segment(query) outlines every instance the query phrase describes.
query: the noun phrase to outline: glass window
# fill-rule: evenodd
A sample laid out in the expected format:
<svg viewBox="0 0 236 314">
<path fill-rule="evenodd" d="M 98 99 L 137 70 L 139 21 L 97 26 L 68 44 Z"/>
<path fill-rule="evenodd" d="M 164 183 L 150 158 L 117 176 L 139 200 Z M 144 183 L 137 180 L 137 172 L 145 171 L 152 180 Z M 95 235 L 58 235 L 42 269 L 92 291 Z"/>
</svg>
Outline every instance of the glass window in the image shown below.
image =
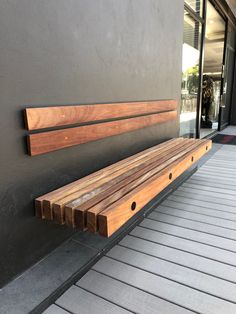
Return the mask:
<svg viewBox="0 0 236 314">
<path fill-rule="evenodd" d="M 196 124 L 197 106 L 197 102 L 199 83 L 199 69 L 200 47 L 201 24 L 192 18 L 187 11 L 185 11 L 184 18 L 184 37 L 182 59 L 182 79 L 181 98 L 180 121 L 180 136 L 189 137 L 196 137 Z"/>
<path fill-rule="evenodd" d="M 198 15 L 202 16 L 203 0 L 185 0 L 185 3 L 191 7 L 191 9 L 193 9 Z"/>
</svg>

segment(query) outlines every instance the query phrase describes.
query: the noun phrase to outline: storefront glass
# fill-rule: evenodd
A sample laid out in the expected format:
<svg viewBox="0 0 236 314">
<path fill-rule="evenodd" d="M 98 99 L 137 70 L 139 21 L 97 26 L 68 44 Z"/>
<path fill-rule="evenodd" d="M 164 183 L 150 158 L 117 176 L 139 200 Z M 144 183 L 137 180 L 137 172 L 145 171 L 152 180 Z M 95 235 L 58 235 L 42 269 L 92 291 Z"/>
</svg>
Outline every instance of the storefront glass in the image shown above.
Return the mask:
<svg viewBox="0 0 236 314">
<path fill-rule="evenodd" d="M 202 89 L 201 114 L 201 124 L 200 137 L 205 137 L 217 130 L 219 126 L 219 117 L 220 107 L 222 104 L 221 94 L 222 84 L 222 77 L 224 74 L 222 73 L 223 65 L 224 48 L 225 34 L 225 22 L 223 18 L 211 3 L 211 2 L 207 0 L 206 21 L 205 41 L 204 52 L 203 81 Z"/>
<path fill-rule="evenodd" d="M 191 9 L 195 11 L 198 15 L 202 16 L 203 0 L 186 0 L 185 2 L 189 7 L 190 5 Z"/>
<path fill-rule="evenodd" d="M 180 121 L 180 136 L 189 137 L 196 137 L 196 123 L 197 107 L 197 103 L 199 84 L 199 68 L 200 50 L 201 28 L 202 28 L 201 23 L 197 22 L 185 9 L 184 20 L 184 38 L 182 60 L 182 79 L 181 98 Z"/>
</svg>

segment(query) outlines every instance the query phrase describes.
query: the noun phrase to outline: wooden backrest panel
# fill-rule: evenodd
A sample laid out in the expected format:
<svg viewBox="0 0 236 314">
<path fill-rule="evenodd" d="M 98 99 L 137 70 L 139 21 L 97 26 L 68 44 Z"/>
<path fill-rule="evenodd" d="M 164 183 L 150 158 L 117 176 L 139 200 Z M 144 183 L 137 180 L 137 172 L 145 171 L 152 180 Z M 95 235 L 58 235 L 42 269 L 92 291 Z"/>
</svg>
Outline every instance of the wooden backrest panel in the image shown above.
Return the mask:
<svg viewBox="0 0 236 314">
<path fill-rule="evenodd" d="M 28 151 L 31 156 L 37 155 L 76 145 L 98 140 L 107 137 L 116 135 L 161 123 L 177 120 L 177 101 L 173 100 L 162 100 L 158 101 L 132 102 L 105 104 L 48 107 L 38 108 L 28 108 L 24 111 L 26 128 L 30 131 L 39 130 L 38 133 L 29 134 L 27 138 L 28 142 Z M 44 131 L 40 131 L 46 128 L 56 128 L 61 127 L 56 130 Z M 68 127 L 62 129 L 62 125 Z M 68 128 L 69 124 L 72 127 Z"/>
<path fill-rule="evenodd" d="M 68 125 L 112 119 L 130 117 L 154 113 L 169 111 L 177 109 L 177 102 L 173 100 L 163 100 L 159 101 L 137 102 L 103 104 L 86 105 L 68 106 L 61 106 L 37 108 L 29 108 L 25 109 L 25 118 L 26 128 L 29 130 L 34 130 L 53 127 Z"/>
<path fill-rule="evenodd" d="M 28 135 L 28 143 L 29 151 L 31 156 L 37 155 L 53 151 L 60 149 L 93 141 L 101 139 L 107 137 L 116 135 L 146 127 L 160 123 L 163 123 L 168 121 L 172 121 L 177 119 L 177 111 L 170 111 L 162 113 L 149 115 L 145 116 L 126 119 L 108 122 L 89 125 L 70 128 L 59 130 L 45 132 L 34 134 Z"/>
</svg>

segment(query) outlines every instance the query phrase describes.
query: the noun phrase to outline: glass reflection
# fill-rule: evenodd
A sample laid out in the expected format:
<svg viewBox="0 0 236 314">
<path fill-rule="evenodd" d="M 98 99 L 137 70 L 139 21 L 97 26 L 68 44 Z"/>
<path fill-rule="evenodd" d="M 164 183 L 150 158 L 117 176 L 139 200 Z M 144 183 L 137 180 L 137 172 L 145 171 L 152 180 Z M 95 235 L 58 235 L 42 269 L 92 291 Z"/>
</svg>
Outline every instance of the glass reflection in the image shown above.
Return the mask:
<svg viewBox="0 0 236 314">
<path fill-rule="evenodd" d="M 196 123 L 197 101 L 199 82 L 199 68 L 200 46 L 200 39 L 201 27 L 200 23 L 196 21 L 185 10 L 184 21 L 184 38 L 182 58 L 182 80 L 181 99 L 180 122 L 180 136 L 189 137 L 195 137 L 196 133 Z"/>
</svg>

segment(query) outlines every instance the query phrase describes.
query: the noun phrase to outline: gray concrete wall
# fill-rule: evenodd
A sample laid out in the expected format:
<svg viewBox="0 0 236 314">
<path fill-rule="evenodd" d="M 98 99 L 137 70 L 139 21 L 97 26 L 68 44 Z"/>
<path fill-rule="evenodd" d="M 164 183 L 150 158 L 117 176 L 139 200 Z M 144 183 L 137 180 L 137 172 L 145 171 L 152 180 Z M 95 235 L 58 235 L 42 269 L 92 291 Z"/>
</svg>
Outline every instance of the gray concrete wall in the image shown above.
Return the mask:
<svg viewBox="0 0 236 314">
<path fill-rule="evenodd" d="M 0 161 L 0 286 L 44 256 L 71 235 L 71 230 L 34 218 L 33 201 L 36 197 L 143 149 L 167 139 L 178 135 L 179 123 L 170 123 L 141 130 L 107 139 L 35 157 L 29 157 L 26 153 L 25 134 L 22 110 L 27 106 L 42 106 L 68 104 L 73 104 L 161 99 L 180 99 L 182 38 L 183 28 L 183 0 L 23 0 L 0 0 L 0 129 L 1 135 L 0 146 L 1 150 Z"/>
</svg>

